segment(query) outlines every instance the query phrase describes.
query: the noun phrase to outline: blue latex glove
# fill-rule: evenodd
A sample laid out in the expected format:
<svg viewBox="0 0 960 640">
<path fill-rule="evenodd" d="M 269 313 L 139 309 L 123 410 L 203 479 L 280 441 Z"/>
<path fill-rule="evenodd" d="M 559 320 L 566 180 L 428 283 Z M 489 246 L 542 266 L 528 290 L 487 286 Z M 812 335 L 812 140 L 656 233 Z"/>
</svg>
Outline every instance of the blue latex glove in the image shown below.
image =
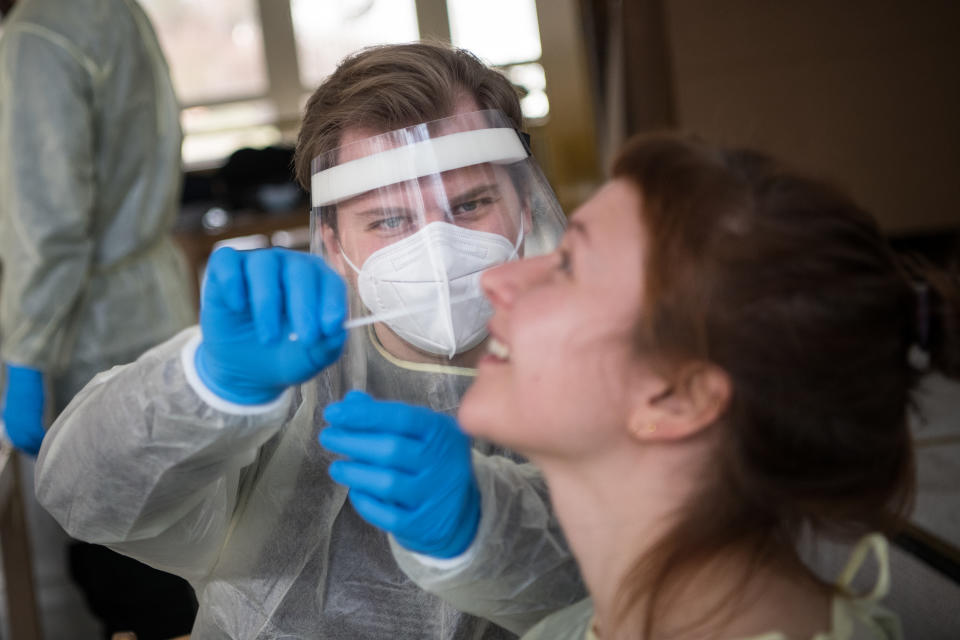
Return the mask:
<svg viewBox="0 0 960 640">
<path fill-rule="evenodd" d="M 319 257 L 282 249 L 271 249 L 241 252 L 230 248 L 220 248 L 209 259 L 203 291 L 200 318 L 202 341 L 196 353 L 195 361 L 199 378 L 218 396 L 238 404 L 260 404 L 275 399 L 288 387 L 310 379 L 339 357 L 346 337 L 343 325 L 347 312 L 346 286 L 342 279 Z"/>
<path fill-rule="evenodd" d="M 330 426 L 321 432 L 318 440 L 328 449 L 349 458 L 331 463 L 329 473 L 333 479 L 350 488 L 350 499 L 357 512 L 370 523 L 391 533 L 402 546 L 416 552 L 441 558 L 457 556 L 468 548 L 476 535 L 480 518 L 480 495 L 471 462 L 471 444 L 454 419 L 426 408 L 375 400 L 363 392 L 350 391 L 342 401 L 326 406 L 324 417 Z"/>
<path fill-rule="evenodd" d="M 45 399 L 43 372 L 30 368 L 6 363 L 6 387 L 3 394 L 2 405 L 2 417 L 8 437 L 16 448 L 34 456 L 38 455 L 45 432 L 43 418 Z"/>
</svg>

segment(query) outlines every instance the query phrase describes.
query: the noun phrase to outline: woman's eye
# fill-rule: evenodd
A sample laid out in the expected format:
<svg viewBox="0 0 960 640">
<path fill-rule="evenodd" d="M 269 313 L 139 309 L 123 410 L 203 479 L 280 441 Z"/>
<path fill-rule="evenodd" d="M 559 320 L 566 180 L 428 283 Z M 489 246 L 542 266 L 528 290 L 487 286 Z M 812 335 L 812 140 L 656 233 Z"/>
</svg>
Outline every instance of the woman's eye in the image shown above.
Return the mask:
<svg viewBox="0 0 960 640">
<path fill-rule="evenodd" d="M 557 253 L 558 257 L 557 270 L 569 275 L 572 274 L 572 265 L 569 252 L 564 249 L 559 249 Z"/>
</svg>

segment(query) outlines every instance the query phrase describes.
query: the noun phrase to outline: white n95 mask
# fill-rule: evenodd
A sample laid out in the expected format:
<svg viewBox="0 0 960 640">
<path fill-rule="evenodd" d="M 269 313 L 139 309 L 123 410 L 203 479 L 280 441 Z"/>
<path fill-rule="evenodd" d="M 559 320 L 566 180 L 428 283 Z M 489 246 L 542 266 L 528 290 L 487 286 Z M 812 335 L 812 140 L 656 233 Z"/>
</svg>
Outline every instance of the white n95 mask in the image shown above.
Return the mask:
<svg viewBox="0 0 960 640">
<path fill-rule="evenodd" d="M 515 258 L 523 235 L 522 227 L 515 245 L 499 234 L 474 230 L 444 222 L 432 222 L 408 237 L 376 251 L 367 258 L 359 269 L 341 252 L 346 262 L 358 275 L 358 290 L 361 300 L 374 316 L 380 318 L 400 337 L 421 350 L 450 358 L 479 344 L 487 335 L 486 324 L 493 310 L 481 291 L 480 276 L 484 270 Z"/>
</svg>

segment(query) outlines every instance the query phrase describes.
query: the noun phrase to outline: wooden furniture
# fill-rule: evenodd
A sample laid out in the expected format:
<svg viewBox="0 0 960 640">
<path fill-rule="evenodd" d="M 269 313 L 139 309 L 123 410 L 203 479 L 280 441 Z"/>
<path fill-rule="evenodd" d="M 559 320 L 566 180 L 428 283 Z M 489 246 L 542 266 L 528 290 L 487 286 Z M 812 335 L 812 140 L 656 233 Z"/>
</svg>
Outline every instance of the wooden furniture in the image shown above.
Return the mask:
<svg viewBox="0 0 960 640">
<path fill-rule="evenodd" d="M 31 554 L 25 517 L 23 497 L 20 483 L 18 454 L 8 445 L 0 445 L 0 553 L 2 557 L 10 635 L 11 640 L 42 640 L 40 624 L 33 578 Z"/>
<path fill-rule="evenodd" d="M 207 231 L 203 229 L 177 231 L 174 235 L 186 255 L 193 277 L 195 300 L 199 309 L 199 286 L 208 257 L 216 245 L 231 239 L 263 235 L 264 239 L 262 246 L 288 246 L 288 248 L 303 249 L 308 248 L 309 239 L 304 246 L 298 245 L 292 246 L 275 242 L 278 232 L 297 232 L 301 236 L 308 236 L 310 215 L 307 209 L 295 211 L 269 214 L 258 212 L 239 212 L 232 215 L 229 224 L 215 231 Z"/>
</svg>

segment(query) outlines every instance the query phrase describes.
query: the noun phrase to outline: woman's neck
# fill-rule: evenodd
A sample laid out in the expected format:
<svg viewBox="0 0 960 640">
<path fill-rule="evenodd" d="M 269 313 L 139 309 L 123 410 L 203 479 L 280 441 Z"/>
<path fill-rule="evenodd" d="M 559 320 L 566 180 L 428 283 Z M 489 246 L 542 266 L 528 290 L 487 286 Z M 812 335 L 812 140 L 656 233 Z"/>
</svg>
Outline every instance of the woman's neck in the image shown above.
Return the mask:
<svg viewBox="0 0 960 640">
<path fill-rule="evenodd" d="M 645 554 L 671 527 L 678 512 L 696 488 L 693 480 L 698 477 L 701 453 L 698 446 L 646 445 L 626 442 L 600 459 L 582 460 L 542 460 L 531 456 L 544 473 L 556 512 L 594 602 L 595 618 L 602 629 L 615 612 L 616 600 L 623 579 L 635 560 Z"/>
<path fill-rule="evenodd" d="M 638 559 L 645 555 L 673 527 L 689 499 L 698 491 L 703 467 L 712 448 L 705 442 L 694 442 L 639 446 L 631 443 L 612 451 L 601 460 L 547 460 L 532 458 L 544 473 L 556 512 L 593 600 L 596 623 L 602 640 L 617 640 L 618 636 L 604 631 L 614 627 L 624 578 Z M 778 629 L 808 637 L 829 627 L 830 590 L 816 583 L 806 570 L 781 556 L 756 566 L 751 565 L 751 549 L 727 549 L 700 566 L 696 579 L 680 585 L 671 609 L 659 620 L 667 627 L 680 627 L 716 609 L 719 616 L 712 621 L 723 625 L 724 637 L 747 637 Z M 628 637 L 637 638 L 645 602 L 632 602 Z M 719 630 L 715 625 L 705 637 L 716 638 Z"/>
</svg>

